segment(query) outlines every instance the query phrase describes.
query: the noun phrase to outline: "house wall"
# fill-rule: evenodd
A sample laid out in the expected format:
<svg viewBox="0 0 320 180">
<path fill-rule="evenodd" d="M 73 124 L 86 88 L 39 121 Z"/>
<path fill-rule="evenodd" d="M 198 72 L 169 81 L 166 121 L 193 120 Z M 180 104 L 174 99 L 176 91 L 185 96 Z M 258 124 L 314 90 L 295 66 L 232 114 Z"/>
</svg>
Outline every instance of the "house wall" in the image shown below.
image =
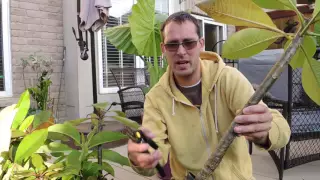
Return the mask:
<svg viewBox="0 0 320 180">
<path fill-rule="evenodd" d="M 27 69 L 25 73 L 25 81 L 23 78 L 23 71 L 20 58 L 26 57 L 32 54 L 36 53 L 48 58 L 52 56 L 54 67 L 54 71 L 52 75 L 52 80 L 53 82 L 51 90 L 51 98 L 59 98 L 59 113 L 57 114 L 61 120 L 65 118 L 65 111 L 63 107 L 65 103 L 63 63 L 63 50 L 64 52 L 63 43 L 63 17 L 62 0 L 11 0 L 10 4 L 11 34 L 12 72 L 12 84 L 13 96 L 11 97 L 0 98 L 0 106 L 6 106 L 17 102 L 20 95 L 25 89 L 24 82 L 26 82 L 26 86 L 30 86 L 31 79 L 35 80 L 36 74 Z M 61 90 L 59 94 L 59 89 Z"/>
</svg>

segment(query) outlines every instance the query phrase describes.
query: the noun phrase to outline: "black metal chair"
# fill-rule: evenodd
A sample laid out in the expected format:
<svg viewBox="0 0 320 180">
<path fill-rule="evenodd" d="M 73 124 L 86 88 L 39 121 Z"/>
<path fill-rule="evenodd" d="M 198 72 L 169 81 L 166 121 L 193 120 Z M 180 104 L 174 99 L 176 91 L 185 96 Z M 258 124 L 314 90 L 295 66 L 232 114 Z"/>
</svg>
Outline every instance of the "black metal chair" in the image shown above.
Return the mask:
<svg viewBox="0 0 320 180">
<path fill-rule="evenodd" d="M 119 96 L 121 108 L 126 115 L 126 117 L 137 122 L 137 123 L 142 124 L 142 116 L 144 107 L 144 103 L 145 97 L 144 88 L 148 87 L 148 79 L 146 71 L 144 68 L 111 68 L 109 69 L 113 76 L 119 89 L 117 92 Z"/>
</svg>

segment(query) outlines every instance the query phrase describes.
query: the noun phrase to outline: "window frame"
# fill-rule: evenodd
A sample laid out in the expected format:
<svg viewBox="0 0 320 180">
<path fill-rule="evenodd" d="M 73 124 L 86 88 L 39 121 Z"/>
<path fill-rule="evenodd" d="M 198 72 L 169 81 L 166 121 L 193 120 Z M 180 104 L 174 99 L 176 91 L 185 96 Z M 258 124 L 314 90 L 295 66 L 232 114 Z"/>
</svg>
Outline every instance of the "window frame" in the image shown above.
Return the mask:
<svg viewBox="0 0 320 180">
<path fill-rule="evenodd" d="M 104 28 L 96 32 L 96 36 L 95 34 L 97 44 L 96 45 L 97 49 L 97 53 L 99 68 L 99 92 L 100 94 L 104 94 L 117 93 L 117 91 L 120 89 L 117 87 L 103 87 L 103 80 L 104 82 L 103 75 L 103 71 L 105 67 L 106 71 L 108 67 L 108 63 L 106 62 L 104 67 L 103 68 L 102 45 L 102 38 L 101 31 L 104 31 Z M 144 64 L 143 60 L 141 60 L 139 56 L 135 56 L 134 62 L 135 64 L 135 68 L 144 68 Z M 123 65 L 123 52 L 121 51 L 119 51 L 121 57 L 120 61 L 122 67 Z M 108 59 L 105 60 L 108 61 Z"/>
<path fill-rule="evenodd" d="M 214 19 L 207 17 L 199 15 L 193 14 L 191 15 L 194 16 L 197 20 L 201 20 L 202 22 L 202 32 L 201 32 L 204 39 L 205 37 L 205 32 L 204 23 L 213 25 L 222 27 L 223 31 L 222 32 L 223 36 L 222 34 L 222 39 L 220 37 L 219 40 L 228 40 L 227 39 L 227 25 L 225 24 L 214 21 Z M 205 45 L 203 48 L 204 51 L 205 47 Z M 224 43 L 223 41 L 222 43 Z"/>
<path fill-rule="evenodd" d="M 4 83 L 5 89 L 4 91 L 0 91 L 0 97 L 12 97 L 12 80 L 11 51 L 11 40 L 10 21 L 10 0 L 2 0 L 1 9 L 2 7 L 2 33 L 3 39 L 2 37 L 3 55 L 3 60 L 4 76 L 5 80 Z"/>
</svg>

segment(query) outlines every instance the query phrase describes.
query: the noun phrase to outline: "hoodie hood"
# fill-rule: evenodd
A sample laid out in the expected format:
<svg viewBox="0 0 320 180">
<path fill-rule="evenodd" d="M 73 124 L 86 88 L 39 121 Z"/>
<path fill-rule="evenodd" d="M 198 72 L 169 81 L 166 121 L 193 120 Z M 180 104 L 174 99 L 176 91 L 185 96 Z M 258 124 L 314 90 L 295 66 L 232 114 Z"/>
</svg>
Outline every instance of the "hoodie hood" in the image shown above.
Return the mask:
<svg viewBox="0 0 320 180">
<path fill-rule="evenodd" d="M 217 81 L 220 74 L 225 66 L 226 66 L 221 57 L 217 54 L 213 52 L 202 51 L 200 54 L 201 76 L 201 80 L 202 86 L 206 92 L 210 93 L 214 87 Z M 178 89 L 174 83 L 173 74 L 170 66 L 168 66 L 167 70 L 164 74 L 159 80 L 159 84 L 174 100 L 191 105 Z"/>
</svg>

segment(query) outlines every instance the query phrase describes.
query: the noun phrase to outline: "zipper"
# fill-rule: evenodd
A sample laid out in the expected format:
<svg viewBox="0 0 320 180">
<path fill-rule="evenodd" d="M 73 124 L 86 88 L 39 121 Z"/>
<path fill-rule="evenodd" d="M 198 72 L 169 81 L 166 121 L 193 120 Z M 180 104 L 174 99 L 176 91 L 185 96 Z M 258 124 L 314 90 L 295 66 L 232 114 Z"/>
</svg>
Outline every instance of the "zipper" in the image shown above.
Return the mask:
<svg viewBox="0 0 320 180">
<path fill-rule="evenodd" d="M 201 109 L 201 107 L 199 111 L 200 115 L 200 119 L 202 130 L 202 132 L 204 139 L 205 140 L 207 149 L 208 157 L 210 157 L 210 149 L 207 136 L 204 124 L 202 113 Z"/>
<path fill-rule="evenodd" d="M 206 144 L 207 154 L 208 152 L 208 158 L 209 158 L 211 154 L 210 147 L 209 145 L 207 136 L 204 124 L 203 115 L 202 116 L 201 106 L 199 110 L 200 117 L 200 121 L 202 130 L 202 134 Z M 190 106 L 190 105 L 182 101 L 180 101 L 181 103 L 186 105 Z M 194 108 L 199 109 L 195 106 L 192 107 L 196 107 Z"/>
</svg>

